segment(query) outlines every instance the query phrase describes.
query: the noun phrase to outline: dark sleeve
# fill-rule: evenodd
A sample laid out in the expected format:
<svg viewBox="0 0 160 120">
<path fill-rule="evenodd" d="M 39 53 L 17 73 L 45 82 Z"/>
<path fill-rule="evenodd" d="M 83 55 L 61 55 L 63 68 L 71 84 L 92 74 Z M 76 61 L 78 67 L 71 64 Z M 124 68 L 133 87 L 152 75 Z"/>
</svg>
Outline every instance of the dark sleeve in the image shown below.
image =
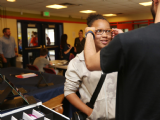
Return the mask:
<svg viewBox="0 0 160 120">
<path fill-rule="evenodd" d="M 83 48 L 84 50 L 85 42 L 85 38 L 83 38 L 83 42 L 84 40 L 83 44 Z"/>
<path fill-rule="evenodd" d="M 74 47 L 76 47 L 76 37 L 75 40 Z"/>
<path fill-rule="evenodd" d="M 121 43 L 120 40 L 119 35 L 117 35 L 109 44 L 109 45 L 101 49 L 100 54 L 100 62 L 101 68 L 103 72 L 108 73 L 118 71 L 123 67 L 124 63 L 124 56 Z"/>
<path fill-rule="evenodd" d="M 64 52 L 68 50 L 69 48 L 67 44 L 66 44 L 64 48 Z"/>
</svg>

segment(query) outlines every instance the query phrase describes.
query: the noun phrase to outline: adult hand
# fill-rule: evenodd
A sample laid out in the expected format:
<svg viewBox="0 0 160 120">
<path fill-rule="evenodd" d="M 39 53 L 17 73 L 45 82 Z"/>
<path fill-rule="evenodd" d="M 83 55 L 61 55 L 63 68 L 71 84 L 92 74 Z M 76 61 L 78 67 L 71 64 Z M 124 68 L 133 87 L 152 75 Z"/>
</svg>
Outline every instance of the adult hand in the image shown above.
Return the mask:
<svg viewBox="0 0 160 120">
<path fill-rule="evenodd" d="M 5 58 L 3 58 L 3 62 L 6 63 L 7 63 L 7 59 Z"/>
<path fill-rule="evenodd" d="M 113 28 L 112 27 L 113 32 L 112 30 L 112 39 L 117 35 L 120 33 L 124 33 L 123 32 L 121 29 Z"/>
</svg>

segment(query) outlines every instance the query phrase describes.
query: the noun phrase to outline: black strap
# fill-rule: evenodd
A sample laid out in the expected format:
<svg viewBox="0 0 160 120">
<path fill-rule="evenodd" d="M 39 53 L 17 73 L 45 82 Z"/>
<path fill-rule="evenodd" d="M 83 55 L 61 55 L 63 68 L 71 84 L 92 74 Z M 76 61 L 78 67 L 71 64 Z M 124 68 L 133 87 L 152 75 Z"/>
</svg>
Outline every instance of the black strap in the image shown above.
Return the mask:
<svg viewBox="0 0 160 120">
<path fill-rule="evenodd" d="M 93 106 L 97 98 L 103 84 L 107 74 L 106 73 L 102 73 L 101 77 L 94 92 L 91 98 L 90 103 L 88 103 L 89 107 L 93 108 Z"/>
</svg>

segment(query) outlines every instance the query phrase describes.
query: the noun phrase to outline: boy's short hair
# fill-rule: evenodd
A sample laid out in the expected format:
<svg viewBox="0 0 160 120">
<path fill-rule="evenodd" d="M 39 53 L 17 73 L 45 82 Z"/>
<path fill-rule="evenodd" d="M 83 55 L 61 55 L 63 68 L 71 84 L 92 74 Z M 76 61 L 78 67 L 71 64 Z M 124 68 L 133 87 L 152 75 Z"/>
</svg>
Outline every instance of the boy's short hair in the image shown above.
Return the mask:
<svg viewBox="0 0 160 120">
<path fill-rule="evenodd" d="M 40 51 L 40 55 L 43 56 L 47 55 L 48 53 L 48 49 L 46 48 L 41 48 Z"/>
</svg>

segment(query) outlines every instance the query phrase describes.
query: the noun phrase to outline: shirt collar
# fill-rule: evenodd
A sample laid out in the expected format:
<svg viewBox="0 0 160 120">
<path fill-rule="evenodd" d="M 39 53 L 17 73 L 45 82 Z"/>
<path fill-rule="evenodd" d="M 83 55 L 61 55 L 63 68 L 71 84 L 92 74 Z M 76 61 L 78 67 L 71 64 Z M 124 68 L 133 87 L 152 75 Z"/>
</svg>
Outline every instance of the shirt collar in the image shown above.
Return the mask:
<svg viewBox="0 0 160 120">
<path fill-rule="evenodd" d="M 9 39 L 10 39 L 10 37 L 8 38 L 3 35 L 4 38 Z"/>
<path fill-rule="evenodd" d="M 77 54 L 77 56 L 79 59 L 84 61 L 85 60 L 84 57 L 84 51 L 83 51 L 79 54 Z"/>
</svg>

